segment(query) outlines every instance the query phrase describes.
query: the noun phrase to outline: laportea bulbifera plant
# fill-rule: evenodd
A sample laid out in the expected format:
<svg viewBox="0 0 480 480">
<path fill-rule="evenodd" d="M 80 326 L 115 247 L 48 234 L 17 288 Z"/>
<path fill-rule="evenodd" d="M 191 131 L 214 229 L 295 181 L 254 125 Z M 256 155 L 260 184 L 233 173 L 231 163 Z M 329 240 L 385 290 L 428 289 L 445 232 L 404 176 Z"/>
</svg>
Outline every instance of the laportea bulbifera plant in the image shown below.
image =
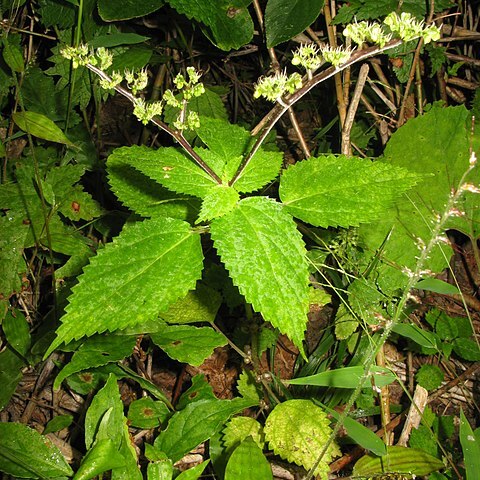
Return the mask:
<svg viewBox="0 0 480 480">
<path fill-rule="evenodd" d="M 407 15 L 390 14 L 381 24 L 362 22 L 349 25 L 343 33 L 357 44 L 373 43 L 377 46 L 357 50 L 303 45 L 294 52 L 292 63 L 304 67 L 307 75 L 281 73 L 260 79 L 255 90 L 255 97 L 263 96 L 277 103 L 256 140 L 246 130 L 221 120 L 200 116 L 189 107 L 191 101 L 205 92 L 199 73 L 191 67 L 174 79 L 177 92 L 166 91 L 161 102 L 148 103 L 136 94 L 146 86 L 146 72 L 106 73 L 112 58 L 106 50 L 100 49 L 94 54 L 86 47 L 64 49 L 64 54 L 77 65 L 84 65 L 97 74 L 104 88 L 117 90 L 134 104 L 134 115 L 145 124 L 151 122 L 171 135 L 181 146 L 155 149 L 134 146 L 117 149 L 109 157 L 107 165 L 112 190 L 125 205 L 146 219 L 129 226 L 92 260 L 74 289 L 51 351 L 64 343 L 97 333 L 129 329 L 139 333 L 154 333 L 168 327 L 156 317 L 175 319 L 168 310 L 179 302 L 183 309 L 191 306 L 191 292 L 201 278 L 203 254 L 199 236 L 209 233 L 222 261 L 247 302 L 279 331 L 288 335 L 304 356 L 303 340 L 311 289 L 305 246 L 294 220 L 321 227 L 349 227 L 374 221 L 381 217 L 403 193 L 422 180 L 422 174 L 412 173 L 404 168 L 350 157 L 329 155 L 307 159 L 281 172 L 282 154 L 261 149 L 266 137 L 280 117 L 311 88 L 357 62 L 420 36 L 427 42 L 438 38 L 439 33 L 435 26 L 426 26 Z M 330 459 L 339 452 L 327 425 L 318 426 L 323 413 L 315 406 L 316 422 L 309 426 L 303 415 L 300 421 L 304 427 L 314 433 L 319 442 L 311 452 L 298 452 L 294 445 L 285 445 L 286 430 L 280 434 L 280 408 L 292 408 L 291 418 L 314 406 L 284 402 L 268 417 L 265 431 L 270 447 L 277 453 L 325 477 Z M 383 332 L 364 358 L 365 372 L 359 379 L 357 390 L 350 400 L 351 405 L 370 375 L 375 354 L 400 318 L 409 291 L 424 271 L 422 266 L 437 243 L 437 234 L 447 223 L 443 216 L 432 231 L 432 240 L 413 270 L 408 269 L 407 283 L 398 286 L 405 292 L 391 319 L 385 320 Z M 187 451 L 199 437 L 174 448 L 175 419 L 184 418 L 179 411 L 159 438 L 158 447 L 174 460 Z M 279 200 L 253 194 L 279 177 Z M 147 180 L 157 188 L 157 202 L 141 191 Z M 194 146 L 186 140 L 184 133 L 193 130 L 203 146 Z M 177 111 L 169 124 L 160 117 L 167 107 Z M 248 400 L 226 410 L 225 418 L 248 405 Z M 198 340 L 211 333 L 198 328 L 191 334 Z M 193 352 L 183 353 L 181 360 L 193 363 Z M 315 75 L 326 62 L 333 65 Z M 219 408 L 215 405 L 204 405 L 204 415 L 210 407 Z M 299 428 L 299 437 L 308 435 Z M 210 432 L 202 431 L 203 437 L 208 438 Z M 199 287 L 200 300 L 206 302 Z M 216 338 L 218 346 L 226 340 Z M 129 89 L 120 86 L 124 79 Z M 458 203 L 458 195 L 450 200 Z M 182 304 L 182 296 L 190 300 Z"/>
</svg>

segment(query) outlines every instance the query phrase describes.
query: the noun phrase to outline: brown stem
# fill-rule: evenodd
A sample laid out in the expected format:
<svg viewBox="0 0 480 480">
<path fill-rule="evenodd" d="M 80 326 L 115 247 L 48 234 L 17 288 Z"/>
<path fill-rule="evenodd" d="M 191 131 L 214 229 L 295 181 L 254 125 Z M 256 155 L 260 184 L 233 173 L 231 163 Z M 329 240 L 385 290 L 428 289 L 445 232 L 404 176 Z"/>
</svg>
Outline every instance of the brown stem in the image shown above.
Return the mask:
<svg viewBox="0 0 480 480">
<path fill-rule="evenodd" d="M 201 169 L 203 170 L 213 179 L 219 184 L 222 184 L 222 180 L 205 162 L 193 149 L 192 147 L 183 136 L 181 132 L 174 130 L 156 117 L 155 117 L 150 120 L 155 125 L 166 132 L 173 137 L 188 154 Z M 118 85 L 113 88 L 126 98 L 134 105 L 137 100 L 137 98 L 128 90 Z M 110 83 L 111 79 L 104 71 L 88 63 L 86 67 L 97 75 L 102 79 Z"/>
</svg>

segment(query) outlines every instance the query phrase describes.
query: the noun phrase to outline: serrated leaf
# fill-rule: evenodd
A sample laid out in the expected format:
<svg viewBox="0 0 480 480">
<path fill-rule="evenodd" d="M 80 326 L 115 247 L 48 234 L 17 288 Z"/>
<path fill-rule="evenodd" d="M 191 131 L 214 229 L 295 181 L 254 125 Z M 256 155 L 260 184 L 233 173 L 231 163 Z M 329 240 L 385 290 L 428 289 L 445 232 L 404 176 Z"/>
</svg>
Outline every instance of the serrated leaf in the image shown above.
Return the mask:
<svg viewBox="0 0 480 480">
<path fill-rule="evenodd" d="M 442 370 L 436 365 L 423 364 L 417 372 L 415 376 L 418 384 L 424 388 L 429 391 L 433 390 L 439 387 L 442 383 L 444 379 L 444 374 Z"/>
<path fill-rule="evenodd" d="M 273 480 L 272 468 L 259 447 L 251 438 L 247 438 L 234 450 L 228 461 L 225 472 L 224 480 L 235 480 L 239 479 L 246 480 Z"/>
<path fill-rule="evenodd" d="M 72 476 L 73 472 L 60 451 L 48 438 L 41 435 L 36 431 L 22 424 L 11 422 L 9 423 L 0 423 L 0 470 L 15 477 L 26 478 L 48 478 L 66 476 Z"/>
<path fill-rule="evenodd" d="M 288 461 L 304 467 L 307 471 L 313 468 L 328 439 L 332 433 L 326 413 L 309 400 L 289 400 L 276 406 L 267 418 L 265 425 L 265 436 L 270 447 L 275 453 Z M 326 480 L 329 472 L 329 464 L 333 457 L 340 455 L 340 451 L 336 443 L 331 442 L 315 472 L 320 478 Z"/>
<path fill-rule="evenodd" d="M 221 217 L 232 210 L 240 198 L 238 192 L 232 187 L 224 185 L 217 185 L 204 197 L 197 222 L 198 223 L 216 218 Z"/>
<path fill-rule="evenodd" d="M 244 370 L 238 378 L 237 383 L 237 388 L 238 392 L 242 397 L 250 399 L 258 404 L 262 396 L 262 390 L 259 385 L 256 381 L 252 372 L 248 370 Z"/>
<path fill-rule="evenodd" d="M 233 449 L 250 436 L 259 448 L 263 449 L 265 441 L 265 438 L 262 425 L 256 420 L 250 417 L 242 417 L 238 416 L 231 419 L 223 431 L 223 440 L 227 449 Z"/>
<path fill-rule="evenodd" d="M 0 384 L 2 387 L 0 390 L 0 411 L 9 403 L 11 397 L 14 393 L 19 382 L 23 377 L 22 369 L 26 366 L 24 362 L 11 348 L 7 348 L 0 352 Z"/>
<path fill-rule="evenodd" d="M 51 120 L 42 114 L 31 111 L 24 111 L 22 112 L 17 112 L 12 114 L 12 118 L 19 128 L 34 136 L 45 140 L 65 144 L 71 146 L 74 144 L 67 138 L 61 129 Z"/>
<path fill-rule="evenodd" d="M 155 401 L 149 397 L 144 397 L 134 401 L 129 405 L 128 416 L 129 425 L 143 429 L 149 429 L 158 427 L 170 417 L 170 411 L 163 401 Z"/>
<path fill-rule="evenodd" d="M 115 21 L 126 20 L 145 16 L 159 9 L 165 3 L 164 0 L 143 0 L 141 3 L 136 0 L 123 0 L 120 4 L 114 3 L 108 0 L 98 0 L 98 8 L 101 18 L 106 21 Z"/>
<path fill-rule="evenodd" d="M 113 374 L 110 374 L 105 384 L 98 392 L 93 399 L 86 413 L 85 420 L 85 445 L 87 449 L 90 449 L 94 442 L 107 438 L 110 439 L 117 448 L 120 446 L 122 434 L 123 404 L 121 400 L 116 378 Z"/>
<path fill-rule="evenodd" d="M 224 336 L 209 327 L 197 327 L 186 325 L 165 325 L 159 327 L 156 333 L 150 333 L 150 337 L 154 343 L 166 352 L 168 356 L 174 359 L 191 365 L 198 366 L 202 364 L 206 358 L 212 354 L 215 348 L 226 345 L 227 342 Z"/>
<path fill-rule="evenodd" d="M 402 168 L 396 168 L 380 163 L 354 157 L 340 156 L 336 157 L 331 155 L 308 159 L 291 166 L 281 176 L 279 195 L 288 212 L 300 219 L 313 225 L 322 227 L 357 226 L 361 223 L 375 220 L 390 207 L 397 198 L 419 181 L 421 177 Z"/>
<path fill-rule="evenodd" d="M 176 462 L 191 450 L 209 438 L 221 429 L 226 420 L 231 416 L 246 408 L 252 406 L 252 403 L 248 400 L 238 398 L 231 400 L 199 400 L 188 405 L 182 410 L 174 414 L 170 420 L 166 429 L 161 431 L 154 444 L 156 448 L 166 453 L 169 458 Z"/>
<path fill-rule="evenodd" d="M 345 367 L 338 369 L 322 372 L 314 375 L 287 380 L 288 383 L 294 385 L 311 385 L 328 387 L 353 389 L 357 388 L 359 383 L 364 376 L 365 370 L 363 366 L 355 366 L 351 367 Z M 390 370 L 384 367 L 374 366 L 369 370 L 369 376 L 372 382 L 378 387 L 382 387 L 396 381 L 396 376 Z"/>
<path fill-rule="evenodd" d="M 442 214 L 452 189 L 458 187 L 458 182 L 469 166 L 469 156 L 466 123 L 468 112 L 463 106 L 458 107 L 442 108 L 434 106 L 429 112 L 422 116 L 410 120 L 393 134 L 386 148 L 383 163 L 392 167 L 403 167 L 423 175 L 431 175 L 411 190 L 392 208 L 387 211 L 383 217 L 373 224 L 363 225 L 359 228 L 360 239 L 365 245 L 368 252 L 375 252 L 391 232 L 381 256 L 386 260 L 377 267 L 378 286 L 387 294 L 395 291 L 405 285 L 408 278 L 405 272 L 415 271 L 419 250 L 429 242 L 437 216 Z M 438 244 L 433 249 L 422 268 L 436 272 L 442 271 L 448 264 L 452 251 L 448 245 Z M 466 218 L 457 218 L 453 228 L 471 230 Z"/>
<path fill-rule="evenodd" d="M 371 455 L 367 455 L 358 460 L 354 467 L 353 474 L 360 476 L 372 476 L 384 473 L 412 474 L 420 476 L 428 474 L 445 467 L 442 461 L 423 451 L 418 449 L 395 446 L 389 446 L 387 455 L 379 457 Z"/>
<path fill-rule="evenodd" d="M 262 313 L 263 317 L 291 339 L 299 349 L 303 351 L 302 343 L 306 325 L 309 300 L 308 283 L 308 269 L 304 244 L 292 218 L 284 212 L 281 205 L 273 200 L 263 197 L 250 197 L 239 202 L 236 208 L 221 218 L 214 220 L 211 225 L 211 235 L 217 250 L 230 273 L 234 283 L 256 311 Z"/>
<path fill-rule="evenodd" d="M 314 22 L 320 13 L 324 4 L 324 0 L 269 0 L 266 7 L 265 14 L 265 27 L 266 31 L 267 47 L 271 48 L 292 38 L 302 32 Z"/>
<path fill-rule="evenodd" d="M 103 335 L 93 337 L 86 340 L 73 355 L 70 361 L 60 372 L 57 376 L 54 383 L 54 389 L 58 390 L 63 380 L 74 373 L 115 362 L 122 360 L 131 354 L 136 342 L 136 336 L 119 336 L 111 335 L 109 336 Z"/>
<path fill-rule="evenodd" d="M 179 195 L 163 187 L 138 170 L 134 168 L 135 154 L 128 149 L 117 149 L 107 158 L 107 167 L 108 181 L 112 190 L 119 199 L 121 203 L 133 211 L 145 217 L 164 216 L 192 222 L 196 218 L 200 203 L 196 198 L 184 195 Z"/>
<path fill-rule="evenodd" d="M 169 218 L 158 218 L 144 221 L 125 228 L 122 233 L 95 256 L 79 278 L 79 284 L 74 287 L 61 325 L 57 331 L 57 337 L 49 349 L 48 354 L 61 344 L 82 337 L 135 325 L 152 318 L 194 287 L 197 280 L 201 275 L 203 257 L 199 235 L 193 233 L 187 223 Z"/>
<path fill-rule="evenodd" d="M 453 349 L 455 353 L 463 359 L 470 361 L 480 361 L 480 349 L 477 342 L 468 338 L 456 338 L 453 343 Z"/>
<path fill-rule="evenodd" d="M 232 2 L 224 2 L 221 0 L 210 0 L 208 3 L 200 0 L 168 0 L 170 5 L 180 13 L 185 14 L 189 19 L 193 18 L 207 26 L 211 31 L 213 37 L 212 41 L 221 49 L 227 51 L 233 49 L 237 49 L 246 44 L 253 38 L 253 23 L 247 8 L 250 2 L 249 0 L 236 0 Z"/>
<path fill-rule="evenodd" d="M 181 151 L 172 147 L 160 148 L 156 150 L 149 149 L 145 147 L 131 146 L 133 147 L 123 147 L 115 153 L 130 156 L 131 159 L 129 163 L 141 172 L 170 190 L 179 193 L 196 196 L 202 198 L 218 183 L 213 179 Z M 203 149 L 197 149 L 198 153 Z"/>
</svg>

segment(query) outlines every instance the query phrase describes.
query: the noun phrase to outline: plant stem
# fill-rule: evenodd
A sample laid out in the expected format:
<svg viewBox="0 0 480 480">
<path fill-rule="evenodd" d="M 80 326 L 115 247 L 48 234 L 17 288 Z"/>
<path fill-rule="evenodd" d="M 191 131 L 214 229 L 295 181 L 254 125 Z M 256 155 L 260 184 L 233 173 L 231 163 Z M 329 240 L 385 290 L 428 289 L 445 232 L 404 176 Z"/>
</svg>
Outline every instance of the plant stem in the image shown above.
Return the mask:
<svg viewBox="0 0 480 480">
<path fill-rule="evenodd" d="M 316 75 L 311 79 L 306 81 L 302 87 L 292 94 L 283 99 L 284 105 L 278 104 L 272 109 L 259 124 L 265 125 L 251 150 L 244 158 L 230 184 L 231 186 L 237 181 L 276 123 L 290 107 L 304 96 L 314 87 L 354 64 L 360 61 L 378 54 L 386 50 L 399 46 L 403 41 L 399 39 L 391 41 L 382 47 L 373 46 L 366 49 L 354 52 L 348 61 L 337 67 L 331 66 Z M 251 133 L 257 132 L 256 128 Z"/>
<path fill-rule="evenodd" d="M 185 139 L 180 131 L 174 130 L 155 116 L 151 121 L 151 122 L 174 138 L 200 168 L 219 184 L 222 184 L 222 180 L 206 163 L 194 150 L 187 140 Z M 129 90 L 128 90 L 118 85 L 113 88 L 118 93 L 119 93 L 129 100 L 134 105 L 137 99 Z M 91 64 L 87 64 L 86 67 L 97 75 L 102 79 L 110 82 L 111 80 L 110 76 L 100 69 Z"/>
</svg>

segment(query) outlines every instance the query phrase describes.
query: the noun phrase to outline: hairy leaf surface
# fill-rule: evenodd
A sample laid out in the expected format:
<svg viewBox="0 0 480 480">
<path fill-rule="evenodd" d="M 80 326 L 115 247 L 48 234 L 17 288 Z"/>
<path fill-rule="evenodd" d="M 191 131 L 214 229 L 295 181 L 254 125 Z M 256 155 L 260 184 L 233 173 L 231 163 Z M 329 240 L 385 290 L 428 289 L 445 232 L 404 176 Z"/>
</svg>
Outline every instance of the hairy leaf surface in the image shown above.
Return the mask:
<svg viewBox="0 0 480 480">
<path fill-rule="evenodd" d="M 395 199 L 415 184 L 421 177 L 405 169 L 353 157 L 348 157 L 342 156 L 326 156 L 308 159 L 289 167 L 281 177 L 280 188 L 280 197 L 288 212 L 304 221 L 316 226 L 327 227 L 346 226 L 356 226 L 363 222 L 369 222 L 376 219 L 391 206 Z"/>
<path fill-rule="evenodd" d="M 309 470 L 313 467 L 332 431 L 326 413 L 319 407 L 309 400 L 290 400 L 277 405 L 272 411 L 265 422 L 265 435 L 271 449 L 278 455 L 290 462 L 300 465 Z M 336 443 L 332 442 L 325 453 L 321 462 L 315 472 L 321 479 L 327 479 L 329 470 L 328 466 L 333 457 L 340 455 L 340 451 Z"/>
<path fill-rule="evenodd" d="M 79 284 L 74 287 L 66 313 L 62 318 L 62 324 L 57 331 L 57 337 L 49 349 L 49 353 L 63 342 L 67 343 L 74 339 L 99 333 L 133 326 L 152 317 L 192 289 L 201 275 L 203 257 L 199 235 L 193 234 L 188 224 L 179 220 L 167 218 L 159 218 L 144 221 L 127 228 L 113 242 L 109 244 L 94 257 L 79 278 Z"/>
<path fill-rule="evenodd" d="M 135 155 L 131 155 L 128 149 L 117 149 L 108 157 L 107 164 L 108 180 L 112 190 L 118 198 L 126 207 L 139 214 L 146 217 L 162 216 L 176 218 L 187 221 L 192 221 L 196 218 L 200 205 L 198 199 L 185 195 L 179 195 L 165 188 L 134 167 L 136 159 Z"/>
<path fill-rule="evenodd" d="M 204 198 L 197 223 L 219 217 L 224 215 L 233 209 L 240 198 L 238 192 L 232 187 L 224 185 L 219 185 L 210 191 Z"/>
<path fill-rule="evenodd" d="M 250 304 L 268 321 L 292 339 L 296 346 L 301 350 L 306 323 L 309 300 L 308 283 L 308 268 L 306 260 L 304 244 L 292 218 L 284 212 L 281 204 L 265 197 L 250 197 L 239 202 L 236 208 L 221 218 L 213 220 L 211 227 L 211 233 L 214 243 L 234 282 Z"/>
<path fill-rule="evenodd" d="M 405 285 L 407 278 L 405 268 L 415 270 L 419 253 L 429 241 L 432 235 L 432 229 L 438 215 L 442 215 L 452 188 L 456 188 L 469 163 L 467 132 L 465 124 L 468 113 L 464 106 L 447 108 L 433 107 L 429 112 L 408 122 L 393 134 L 386 148 L 383 163 L 389 167 L 404 167 L 422 174 L 430 174 L 391 208 L 375 223 L 361 226 L 359 231 L 362 242 L 367 245 L 368 257 L 379 248 L 387 237 L 389 237 L 381 256 L 387 261 L 378 266 L 378 284 L 386 294 Z M 439 272 L 448 265 L 452 250 L 448 245 L 438 244 L 433 250 L 423 269 Z M 466 231 L 470 228 L 468 224 L 469 219 L 455 219 L 455 227 L 460 228 L 462 223 Z"/>
</svg>

